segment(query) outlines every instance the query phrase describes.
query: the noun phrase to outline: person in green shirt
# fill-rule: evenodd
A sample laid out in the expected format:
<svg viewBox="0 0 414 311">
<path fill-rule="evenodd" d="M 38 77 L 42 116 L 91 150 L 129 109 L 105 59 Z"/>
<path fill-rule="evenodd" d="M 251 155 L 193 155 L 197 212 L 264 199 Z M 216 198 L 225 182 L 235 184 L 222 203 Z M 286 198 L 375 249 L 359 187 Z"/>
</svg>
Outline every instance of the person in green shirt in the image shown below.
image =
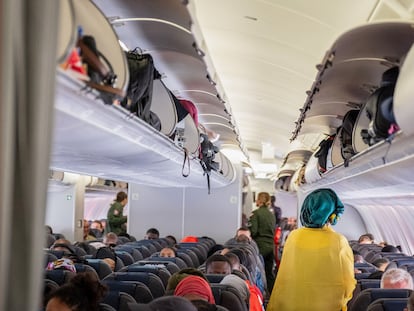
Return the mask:
<svg viewBox="0 0 414 311">
<path fill-rule="evenodd" d="M 120 190 L 117 194 L 115 201 L 111 205 L 108 212 L 107 217 L 107 232 L 112 232 L 118 235 L 126 234 L 126 230 L 127 216 L 123 216 L 123 210 L 128 201 L 128 197 L 126 193 Z"/>
<path fill-rule="evenodd" d="M 259 208 L 255 210 L 250 218 L 250 229 L 252 238 L 254 239 L 258 246 L 260 254 L 263 256 L 264 261 L 268 292 L 271 293 L 275 278 L 273 271 L 274 265 L 274 241 L 275 217 L 269 208 L 270 204 L 270 195 L 266 192 L 260 192 L 257 197 L 256 204 Z"/>
</svg>

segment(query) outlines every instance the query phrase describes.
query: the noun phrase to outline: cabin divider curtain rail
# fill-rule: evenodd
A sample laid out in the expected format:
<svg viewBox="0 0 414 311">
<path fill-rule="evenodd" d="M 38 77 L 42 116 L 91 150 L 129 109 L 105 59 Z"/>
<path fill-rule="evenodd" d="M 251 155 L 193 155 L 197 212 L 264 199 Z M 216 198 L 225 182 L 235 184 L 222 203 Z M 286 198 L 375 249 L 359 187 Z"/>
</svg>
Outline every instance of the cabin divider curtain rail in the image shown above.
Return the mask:
<svg viewBox="0 0 414 311">
<path fill-rule="evenodd" d="M 0 162 L 0 310 L 39 310 L 41 294 L 43 289 L 43 256 L 42 251 L 45 237 L 44 218 L 47 195 L 48 172 L 51 143 L 55 81 L 59 2 L 55 0 L 0 0 L 0 119 L 1 123 L 0 140 L 1 147 Z"/>
</svg>

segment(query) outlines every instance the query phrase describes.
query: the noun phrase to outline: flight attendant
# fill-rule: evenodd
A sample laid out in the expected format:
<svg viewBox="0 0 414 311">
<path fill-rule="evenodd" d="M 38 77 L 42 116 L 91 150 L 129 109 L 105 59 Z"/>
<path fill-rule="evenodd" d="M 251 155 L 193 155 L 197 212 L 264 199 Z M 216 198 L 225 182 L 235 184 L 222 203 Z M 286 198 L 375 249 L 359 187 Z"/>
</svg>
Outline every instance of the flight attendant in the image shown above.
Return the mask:
<svg viewBox="0 0 414 311">
<path fill-rule="evenodd" d="M 309 194 L 305 199 L 301 208 L 300 219 L 304 227 L 291 232 L 286 242 L 276 280 L 268 306 L 266 311 L 296 311 L 347 310 L 347 303 L 351 298 L 356 282 L 354 278 L 353 253 L 346 238 L 332 229 L 330 225 L 335 225 L 339 217 L 344 212 L 344 206 L 332 189 L 318 189 Z"/>
</svg>

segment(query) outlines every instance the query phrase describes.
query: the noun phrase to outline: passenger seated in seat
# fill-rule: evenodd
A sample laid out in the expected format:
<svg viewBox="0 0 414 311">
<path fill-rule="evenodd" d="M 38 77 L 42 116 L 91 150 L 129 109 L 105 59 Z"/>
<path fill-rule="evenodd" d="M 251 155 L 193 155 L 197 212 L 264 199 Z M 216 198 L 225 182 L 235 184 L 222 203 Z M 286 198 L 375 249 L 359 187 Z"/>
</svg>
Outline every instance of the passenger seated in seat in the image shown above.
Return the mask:
<svg viewBox="0 0 414 311">
<path fill-rule="evenodd" d="M 377 267 L 378 270 L 374 272 L 373 272 L 366 278 L 369 279 L 381 279 L 383 274 L 390 262 L 387 258 L 383 257 L 385 258 L 380 258 L 374 261 L 372 264 Z"/>
<path fill-rule="evenodd" d="M 207 259 L 205 265 L 206 270 L 206 274 L 230 274 L 232 270 L 232 265 L 229 259 L 223 255 L 215 254 L 217 255 L 213 255 L 208 258 Z"/>
<path fill-rule="evenodd" d="M 275 284 L 266 311 L 291 311 L 302 310 L 311 311 L 334 310 L 347 310 L 347 303 L 351 298 L 356 282 L 354 278 L 354 262 L 352 250 L 346 238 L 332 229 L 330 225 L 335 225 L 344 211 L 344 206 L 332 189 L 319 189 L 310 193 L 303 202 L 300 214 L 300 219 L 304 227 L 292 231 L 287 239 Z"/>
<path fill-rule="evenodd" d="M 149 229 L 148 229 L 144 238 L 145 239 L 149 240 L 158 239 L 160 234 L 158 230 L 155 228 L 151 228 Z"/>
<path fill-rule="evenodd" d="M 215 305 L 215 300 L 211 288 L 209 284 L 206 280 L 202 278 L 197 276 L 192 275 L 188 276 L 179 282 L 174 292 L 174 296 L 177 296 L 185 298 L 191 301 L 198 301 L 200 300 L 212 305 Z"/>
<path fill-rule="evenodd" d="M 364 233 L 366 234 L 361 235 L 358 240 L 358 243 L 361 244 L 374 244 L 374 237 L 373 235 L 369 233 Z"/>
<path fill-rule="evenodd" d="M 46 307 L 46 311 L 82 311 L 86 310 L 91 311 L 99 311 L 99 304 L 107 290 L 106 286 L 102 285 L 94 274 L 88 272 L 84 272 L 76 275 L 66 284 L 50 294 Z"/>
<path fill-rule="evenodd" d="M 393 289 L 409 289 L 413 290 L 414 288 L 413 283 L 413 279 L 410 273 L 403 269 L 399 268 L 394 268 L 386 271 L 384 273 L 381 279 L 381 283 L 380 287 L 382 288 Z"/>
<path fill-rule="evenodd" d="M 172 258 L 176 257 L 176 252 L 174 248 L 168 247 L 164 247 L 166 248 L 161 249 L 159 256 L 161 257 L 165 257 Z"/>
</svg>

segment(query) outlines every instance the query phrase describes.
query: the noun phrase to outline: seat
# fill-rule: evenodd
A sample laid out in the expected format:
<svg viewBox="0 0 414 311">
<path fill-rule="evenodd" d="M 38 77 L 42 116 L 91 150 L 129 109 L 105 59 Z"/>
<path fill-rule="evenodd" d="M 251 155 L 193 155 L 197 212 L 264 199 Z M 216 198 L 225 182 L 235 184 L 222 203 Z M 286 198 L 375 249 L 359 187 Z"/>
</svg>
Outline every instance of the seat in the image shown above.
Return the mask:
<svg viewBox="0 0 414 311">
<path fill-rule="evenodd" d="M 53 281 L 59 285 L 59 286 L 64 284 L 68 282 L 70 279 L 76 275 L 74 272 L 62 269 L 57 269 L 55 270 L 46 270 L 45 273 L 45 278 Z"/>
<path fill-rule="evenodd" d="M 81 263 L 74 263 L 76 270 L 77 273 L 88 272 L 95 274 L 98 279 L 99 277 L 95 269 L 89 265 Z"/>
<path fill-rule="evenodd" d="M 194 264 L 191 258 L 186 252 L 178 251 L 177 250 L 176 256 L 184 261 L 186 265 L 186 267 L 194 267 Z"/>
<path fill-rule="evenodd" d="M 102 301 L 104 303 L 113 307 L 115 310 L 120 311 L 128 311 L 128 303 L 134 303 L 136 302 L 134 298 L 130 295 L 126 293 L 115 290 L 109 290 L 105 295 Z"/>
<path fill-rule="evenodd" d="M 371 276 L 371 273 L 369 272 L 366 272 L 362 273 L 357 273 L 355 274 L 355 278 L 356 280 L 367 279 L 370 274 Z"/>
<path fill-rule="evenodd" d="M 223 279 L 225 276 L 225 274 L 205 274 L 205 276 L 209 282 L 210 283 L 220 283 Z"/>
<path fill-rule="evenodd" d="M 248 307 L 246 303 L 242 299 L 240 295 L 236 289 L 232 286 L 222 284 L 218 284 L 212 283 L 214 284 L 210 284 L 214 297 L 216 305 L 219 305 L 224 307 L 231 311 L 248 311 Z"/>
<path fill-rule="evenodd" d="M 120 250 L 116 250 L 115 252 L 118 257 L 122 260 L 125 266 L 128 266 L 134 263 L 134 259 L 131 254 L 126 251 Z"/>
<path fill-rule="evenodd" d="M 377 268 L 371 264 L 367 263 L 356 263 L 355 262 L 354 267 L 364 273 L 368 273 L 369 272 L 371 273 L 377 271 Z"/>
<path fill-rule="evenodd" d="M 367 311 L 403 311 L 405 307 L 406 308 L 408 300 L 408 298 L 381 298 L 383 299 L 378 299 L 371 303 L 368 307 Z"/>
<path fill-rule="evenodd" d="M 109 265 L 101 259 L 88 259 L 87 262 L 87 264 L 94 268 L 98 275 L 99 279 L 104 279 L 104 278 L 112 273 L 112 271 Z"/>
<path fill-rule="evenodd" d="M 46 304 L 48 298 L 51 293 L 59 288 L 59 284 L 49 279 L 44 279 L 43 292 L 43 304 L 45 308 Z"/>
<path fill-rule="evenodd" d="M 154 299 L 163 296 L 165 293 L 165 287 L 163 283 L 160 278 L 156 275 L 152 273 L 142 272 L 115 272 L 106 279 L 113 279 L 123 281 L 138 281 L 144 283 L 149 289 L 154 298 Z"/>
<path fill-rule="evenodd" d="M 130 295 L 135 299 L 137 303 L 148 303 L 154 299 L 151 292 L 147 286 L 144 283 L 136 281 L 130 281 L 108 280 L 103 280 L 102 283 L 108 286 L 110 290 L 124 292 Z"/>
<path fill-rule="evenodd" d="M 57 260 L 58 259 L 54 254 L 47 252 L 46 252 L 44 256 L 45 260 L 45 268 L 49 262 L 52 262 Z"/>
<path fill-rule="evenodd" d="M 122 245 L 120 246 L 116 246 L 114 250 L 117 251 L 125 251 L 130 254 L 133 258 L 134 263 L 135 262 L 144 259 L 144 257 L 142 253 L 137 249 L 131 246 L 126 245 Z"/>
<path fill-rule="evenodd" d="M 366 289 L 371 288 L 380 288 L 380 279 L 357 279 L 357 283 L 355 288 L 351 299 L 348 303 L 348 307 L 351 308 L 351 307 L 361 292 Z"/>
<path fill-rule="evenodd" d="M 405 289 L 389 289 L 373 288 L 369 288 L 360 292 L 356 297 L 354 301 L 350 306 L 349 311 L 365 311 L 372 302 L 378 299 L 383 298 L 408 298 L 413 290 Z"/>
<path fill-rule="evenodd" d="M 125 267 L 123 271 L 134 272 L 143 272 L 152 273 L 156 275 L 160 278 L 163 283 L 164 287 L 166 287 L 169 279 L 171 277 L 171 273 L 167 270 L 165 266 L 149 265 L 131 265 L 127 267 Z"/>
<path fill-rule="evenodd" d="M 149 257 L 151 258 L 147 258 L 147 260 L 142 260 L 134 264 L 135 265 L 164 265 L 168 271 L 172 274 L 180 271 L 182 269 L 174 262 L 176 262 L 175 258 L 161 257 Z"/>
<path fill-rule="evenodd" d="M 97 310 L 102 311 L 117 311 L 117 310 L 113 308 L 113 307 L 109 305 L 104 303 L 100 303 L 99 305 L 99 309 Z"/>
</svg>

